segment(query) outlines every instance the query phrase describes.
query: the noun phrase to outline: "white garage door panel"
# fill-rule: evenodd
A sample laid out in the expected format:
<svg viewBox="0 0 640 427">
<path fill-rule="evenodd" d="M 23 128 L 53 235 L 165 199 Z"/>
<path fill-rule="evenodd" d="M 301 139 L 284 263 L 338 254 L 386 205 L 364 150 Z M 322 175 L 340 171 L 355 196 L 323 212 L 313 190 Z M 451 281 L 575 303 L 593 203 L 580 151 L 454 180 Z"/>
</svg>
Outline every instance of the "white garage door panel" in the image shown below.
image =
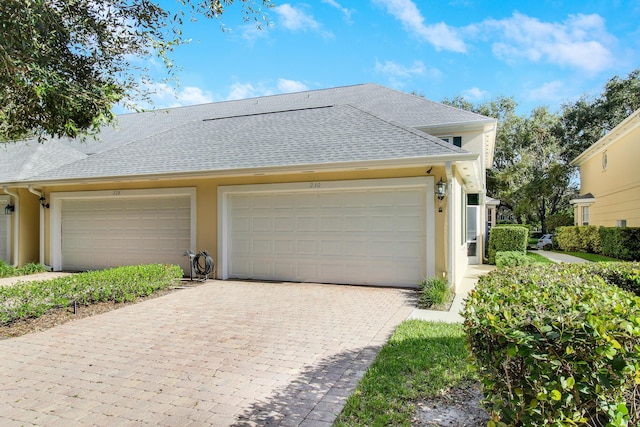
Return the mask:
<svg viewBox="0 0 640 427">
<path fill-rule="evenodd" d="M 85 270 L 146 263 L 166 263 L 179 264 L 188 272 L 188 259 L 182 256 L 185 250 L 191 248 L 191 201 L 189 196 L 178 197 L 174 196 L 151 198 L 123 198 L 63 200 L 61 210 L 62 268 L 66 270 Z"/>
<path fill-rule="evenodd" d="M 231 193 L 228 199 L 228 275 L 234 278 L 332 283 L 404 286 L 414 286 L 426 275 L 426 197 L 424 187 L 409 187 L 388 189 L 328 190 L 320 192 L 254 193 Z"/>
<path fill-rule="evenodd" d="M 0 209 L 3 209 L 0 212 L 0 260 L 10 264 L 10 222 L 12 215 L 4 215 L 4 209 L 10 201 L 10 197 L 0 197 Z"/>
</svg>

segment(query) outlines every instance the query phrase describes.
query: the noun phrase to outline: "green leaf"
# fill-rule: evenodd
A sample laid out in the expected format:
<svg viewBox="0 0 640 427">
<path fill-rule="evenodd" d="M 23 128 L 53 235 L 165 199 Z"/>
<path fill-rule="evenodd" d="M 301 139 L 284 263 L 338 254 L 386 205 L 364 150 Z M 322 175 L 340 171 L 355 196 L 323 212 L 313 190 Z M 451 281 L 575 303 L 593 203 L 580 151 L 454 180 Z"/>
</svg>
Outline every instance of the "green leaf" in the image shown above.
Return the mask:
<svg viewBox="0 0 640 427">
<path fill-rule="evenodd" d="M 551 399 L 555 401 L 560 401 L 562 397 L 562 395 L 560 391 L 556 390 L 552 390 L 550 394 Z"/>
</svg>

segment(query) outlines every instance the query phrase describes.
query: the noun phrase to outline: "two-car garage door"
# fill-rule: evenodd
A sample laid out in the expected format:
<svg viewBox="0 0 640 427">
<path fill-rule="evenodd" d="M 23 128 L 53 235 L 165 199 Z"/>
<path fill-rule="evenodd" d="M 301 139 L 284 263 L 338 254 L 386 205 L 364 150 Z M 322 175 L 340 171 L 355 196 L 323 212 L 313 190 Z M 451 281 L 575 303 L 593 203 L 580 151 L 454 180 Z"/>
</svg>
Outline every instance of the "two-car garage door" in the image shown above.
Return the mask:
<svg viewBox="0 0 640 427">
<path fill-rule="evenodd" d="M 433 249 L 433 217 L 427 214 L 427 201 L 431 200 L 425 178 L 324 183 L 242 186 L 221 188 L 220 195 L 221 258 L 222 276 L 230 278 L 392 286 L 414 286 L 432 270 Z"/>
</svg>

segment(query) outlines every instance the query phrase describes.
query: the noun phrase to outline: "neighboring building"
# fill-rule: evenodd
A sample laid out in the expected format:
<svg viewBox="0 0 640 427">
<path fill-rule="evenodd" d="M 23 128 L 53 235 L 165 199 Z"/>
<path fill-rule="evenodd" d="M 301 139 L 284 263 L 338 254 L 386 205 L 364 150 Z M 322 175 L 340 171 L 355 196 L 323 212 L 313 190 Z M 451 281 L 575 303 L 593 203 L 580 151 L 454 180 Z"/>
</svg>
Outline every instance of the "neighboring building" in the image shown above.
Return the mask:
<svg viewBox="0 0 640 427">
<path fill-rule="evenodd" d="M 123 115 L 115 128 L 105 126 L 96 142 L 53 138 L 40 145 L 34 140 L 8 144 L 0 153 L 0 203 L 9 206 L 0 227 L 0 257 L 16 265 L 38 260 L 56 270 L 87 270 L 119 265 L 158 262 L 179 264 L 188 272 L 187 250 L 207 250 L 216 262 L 216 278 L 230 278 L 398 286 L 415 286 L 423 277 L 446 277 L 453 284 L 459 283 L 467 264 L 481 262 L 481 257 L 467 257 L 467 240 L 478 242 L 477 254 L 483 254 L 485 171 L 492 163 L 497 120 L 372 84 L 359 85 Z"/>
<path fill-rule="evenodd" d="M 640 174 L 637 169 L 640 162 L 640 109 L 638 109 L 608 133 L 577 157 L 572 163 L 580 167 L 581 196 L 571 201 L 574 208 L 575 225 L 592 225 L 612 227 L 619 226 L 640 227 Z"/>
</svg>

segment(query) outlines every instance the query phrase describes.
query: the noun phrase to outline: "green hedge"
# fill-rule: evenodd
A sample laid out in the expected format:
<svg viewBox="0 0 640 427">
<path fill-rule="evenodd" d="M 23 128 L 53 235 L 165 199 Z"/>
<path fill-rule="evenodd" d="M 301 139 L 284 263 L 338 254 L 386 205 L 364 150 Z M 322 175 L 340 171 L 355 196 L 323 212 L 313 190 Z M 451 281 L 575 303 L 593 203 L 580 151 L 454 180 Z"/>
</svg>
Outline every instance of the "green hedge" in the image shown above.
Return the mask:
<svg viewBox="0 0 640 427">
<path fill-rule="evenodd" d="M 591 263 L 535 266 L 498 270 L 480 279 L 474 291 L 469 294 L 463 314 L 467 338 L 482 381 L 486 407 L 492 414 L 493 420 L 509 425 L 526 426 L 604 425 L 611 426 L 639 425 L 640 419 L 640 311 L 640 297 L 621 288 L 638 291 L 640 287 L 640 263 Z"/>
<path fill-rule="evenodd" d="M 501 226 L 499 227 L 493 227 L 490 232 L 488 248 L 488 260 L 489 264 L 495 264 L 495 257 L 497 252 L 508 251 L 516 251 L 526 253 L 529 231 L 527 227 L 519 226 Z"/>
<path fill-rule="evenodd" d="M 571 252 L 576 252 L 601 253 L 601 248 L 600 227 L 594 226 L 566 226 L 566 227 L 557 227 L 555 238 L 559 248 L 564 251 Z"/>
<path fill-rule="evenodd" d="M 495 262 L 497 268 L 509 267 L 522 266 L 528 266 L 531 262 L 530 258 L 524 253 L 517 251 L 501 251 L 496 253 Z"/>
<path fill-rule="evenodd" d="M 36 318 L 54 308 L 65 307 L 75 302 L 80 305 L 88 305 L 99 302 L 120 302 L 131 301 L 142 296 L 147 296 L 157 291 L 171 286 L 175 281 L 183 276 L 182 268 L 174 265 L 153 264 L 149 265 L 119 267 L 107 270 L 85 272 L 43 281 L 22 282 L 9 286 L 0 287 L 0 324 L 9 324 L 19 319 Z"/>
<path fill-rule="evenodd" d="M 606 256 L 623 260 L 640 260 L 640 228 L 622 227 L 600 227 L 601 253 Z"/>
</svg>

